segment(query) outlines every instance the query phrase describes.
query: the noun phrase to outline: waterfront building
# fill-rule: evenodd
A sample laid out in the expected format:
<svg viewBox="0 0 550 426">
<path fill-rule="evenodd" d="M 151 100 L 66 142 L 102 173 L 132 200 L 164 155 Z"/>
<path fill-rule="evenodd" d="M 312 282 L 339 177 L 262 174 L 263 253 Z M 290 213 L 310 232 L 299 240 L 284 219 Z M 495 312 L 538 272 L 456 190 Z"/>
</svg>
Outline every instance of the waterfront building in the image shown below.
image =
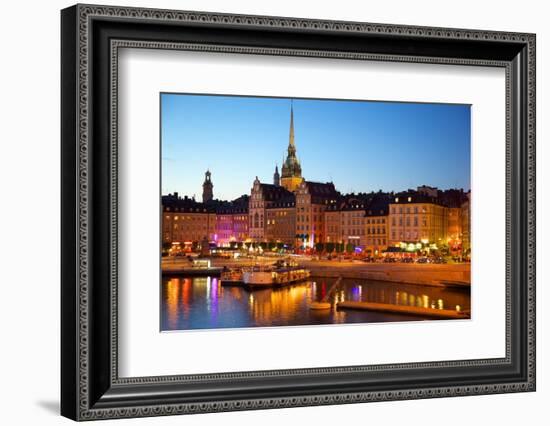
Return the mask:
<svg viewBox="0 0 550 426">
<path fill-rule="evenodd" d="M 389 205 L 387 200 L 374 199 L 367 207 L 365 211 L 365 245 L 364 250 L 367 255 L 377 257 L 381 255 L 388 247 L 389 240 L 388 236 L 389 232 Z"/>
<path fill-rule="evenodd" d="M 181 247 L 188 246 L 188 247 L 200 245 L 203 240 L 213 241 L 216 233 L 216 213 L 214 207 L 204 203 L 200 203 L 186 196 L 182 199 L 177 193 L 162 196 L 162 240 L 163 244 L 168 244 L 179 243 Z"/>
<path fill-rule="evenodd" d="M 350 245 L 361 248 L 365 246 L 366 242 L 366 234 L 365 223 L 366 219 L 365 214 L 366 200 L 362 200 L 355 198 L 350 198 L 341 207 L 341 213 L 340 217 L 341 221 L 341 242 L 346 245 Z"/>
<path fill-rule="evenodd" d="M 206 203 L 212 200 L 213 200 L 213 184 L 211 180 L 211 173 L 208 169 L 205 173 L 205 179 L 203 183 L 203 190 L 202 199 L 203 203 Z"/>
<path fill-rule="evenodd" d="M 462 238 L 462 211 L 461 207 L 449 207 L 446 209 L 447 213 L 446 240 L 449 247 L 452 252 L 456 252 L 461 250 Z"/>
<path fill-rule="evenodd" d="M 248 209 L 249 213 L 249 236 L 252 241 L 257 242 L 268 242 L 266 229 L 267 223 L 267 209 L 274 208 L 282 203 L 295 204 L 295 199 L 294 194 L 283 187 L 270 184 L 261 183 L 257 176 L 251 190 Z M 272 228 L 270 232 L 274 232 Z M 275 232 L 279 234 L 279 230 Z"/>
<path fill-rule="evenodd" d="M 228 246 L 234 243 L 240 243 L 245 242 L 249 239 L 248 232 L 248 225 L 249 219 L 248 212 L 249 196 L 244 195 L 231 202 L 216 202 L 216 232 L 214 240 L 218 246 Z"/>
<path fill-rule="evenodd" d="M 326 241 L 324 237 L 325 223 L 325 217 L 324 213 L 328 206 L 336 204 L 341 195 L 337 192 L 333 183 L 323 183 L 306 181 L 304 180 L 298 187 L 296 191 L 296 242 L 297 246 L 310 247 L 314 247 L 316 243 L 323 243 Z"/>
<path fill-rule="evenodd" d="M 390 245 L 395 245 L 401 243 L 410 243 L 425 242 L 439 244 L 445 241 L 447 237 L 447 233 L 448 213 L 445 206 L 439 204 L 437 198 L 431 196 L 423 193 L 419 193 L 415 191 L 410 191 L 396 194 L 393 201 L 389 206 L 389 241 Z"/>
<path fill-rule="evenodd" d="M 390 205 L 389 224 L 389 241 L 390 245 L 417 243 L 436 245 L 434 247 L 448 246 L 451 252 L 456 252 L 462 250 L 462 246 L 464 223 L 469 221 L 469 217 L 463 218 L 464 215 L 469 216 L 469 205 L 463 208 L 463 203 L 469 199 L 463 190 L 453 189 L 443 191 L 424 186 L 415 191 L 410 191 L 395 194 L 393 201 Z"/>
<path fill-rule="evenodd" d="M 266 240 L 271 243 L 275 243 L 281 245 L 291 246 L 294 244 L 295 236 L 296 211 L 294 194 L 285 198 L 280 199 L 269 205 L 266 209 Z"/>
<path fill-rule="evenodd" d="M 333 203 L 328 205 L 324 213 L 325 235 L 325 242 L 328 244 L 342 244 L 341 217 L 341 212 L 340 205 Z"/>
</svg>

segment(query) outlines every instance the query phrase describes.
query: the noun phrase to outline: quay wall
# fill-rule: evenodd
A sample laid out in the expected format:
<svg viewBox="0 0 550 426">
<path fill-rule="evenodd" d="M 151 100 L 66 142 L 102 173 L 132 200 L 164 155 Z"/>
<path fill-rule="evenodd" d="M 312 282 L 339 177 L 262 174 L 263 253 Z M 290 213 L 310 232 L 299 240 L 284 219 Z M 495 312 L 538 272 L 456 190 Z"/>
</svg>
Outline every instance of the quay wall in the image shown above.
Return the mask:
<svg viewBox="0 0 550 426">
<path fill-rule="evenodd" d="M 440 285 L 446 281 L 450 281 L 468 284 L 471 282 L 469 264 L 434 265 L 426 264 L 371 264 L 361 265 L 349 264 L 345 266 L 331 266 L 315 264 L 314 262 L 303 265 L 311 270 L 312 276 L 322 278 L 332 278 L 339 277 L 371 280 L 426 285 Z"/>
<path fill-rule="evenodd" d="M 423 285 L 441 286 L 443 281 L 452 281 L 467 285 L 471 282 L 470 275 L 471 268 L 469 264 L 414 264 L 392 263 L 369 263 L 349 261 L 337 261 L 297 259 L 300 266 L 310 269 L 312 276 L 319 278 L 335 278 L 341 276 L 345 278 L 372 280 Z M 219 267 L 226 266 L 230 268 L 252 266 L 256 264 L 263 264 L 268 265 L 274 262 L 274 258 L 246 259 L 239 260 L 212 258 L 212 266 Z M 163 269 L 167 270 L 180 265 L 190 266 L 186 260 L 171 261 L 163 260 Z"/>
</svg>

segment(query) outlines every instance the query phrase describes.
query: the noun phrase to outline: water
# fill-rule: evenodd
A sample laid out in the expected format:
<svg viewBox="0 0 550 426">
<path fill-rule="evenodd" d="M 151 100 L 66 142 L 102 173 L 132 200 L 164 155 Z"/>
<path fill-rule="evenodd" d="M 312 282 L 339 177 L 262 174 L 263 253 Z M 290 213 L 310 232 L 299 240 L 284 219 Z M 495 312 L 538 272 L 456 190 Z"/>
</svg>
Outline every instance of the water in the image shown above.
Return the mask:
<svg viewBox="0 0 550 426">
<path fill-rule="evenodd" d="M 407 321 L 425 320 L 419 316 L 335 309 L 335 303 L 342 301 L 363 301 L 429 307 L 443 309 L 455 309 L 458 304 L 462 310 L 470 310 L 470 291 L 462 289 L 449 289 L 364 280 L 344 279 L 329 299 L 333 306 L 330 310 L 310 310 L 310 303 L 322 299 L 336 280 L 331 278 L 315 279 L 291 286 L 277 289 L 265 289 L 249 291 L 239 287 L 222 287 L 218 277 L 171 277 L 162 279 L 161 298 L 161 331 L 225 328 L 280 326 Z"/>
</svg>

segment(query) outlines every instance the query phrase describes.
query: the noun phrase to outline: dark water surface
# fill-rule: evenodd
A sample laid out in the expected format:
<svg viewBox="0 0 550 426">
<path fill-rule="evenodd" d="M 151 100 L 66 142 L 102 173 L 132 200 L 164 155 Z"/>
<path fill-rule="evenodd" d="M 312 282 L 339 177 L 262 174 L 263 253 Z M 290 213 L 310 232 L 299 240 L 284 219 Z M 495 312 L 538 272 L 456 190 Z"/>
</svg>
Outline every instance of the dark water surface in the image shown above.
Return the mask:
<svg viewBox="0 0 550 426">
<path fill-rule="evenodd" d="M 462 310 L 470 310 L 470 291 L 463 289 L 449 289 L 365 280 L 345 279 L 330 296 L 329 300 L 333 305 L 330 310 L 313 310 L 309 308 L 311 302 L 321 301 L 336 280 L 332 278 L 315 279 L 284 288 L 248 291 L 240 287 L 222 287 L 218 277 L 164 277 L 161 286 L 161 331 L 202 329 L 278 326 L 406 321 L 425 320 L 418 316 L 335 309 L 335 303 L 342 301 L 364 301 L 426 307 L 437 309 L 455 309 L 458 304 Z"/>
</svg>

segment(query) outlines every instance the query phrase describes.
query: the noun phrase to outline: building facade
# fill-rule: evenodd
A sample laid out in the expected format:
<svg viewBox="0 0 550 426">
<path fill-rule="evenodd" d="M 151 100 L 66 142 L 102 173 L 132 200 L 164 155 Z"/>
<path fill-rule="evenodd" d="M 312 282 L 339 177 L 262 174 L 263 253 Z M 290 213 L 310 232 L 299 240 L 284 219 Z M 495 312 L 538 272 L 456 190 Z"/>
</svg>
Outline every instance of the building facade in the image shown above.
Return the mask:
<svg viewBox="0 0 550 426">
<path fill-rule="evenodd" d="M 389 242 L 391 246 L 402 242 L 409 243 L 423 242 L 428 243 L 440 243 L 446 240 L 447 234 L 448 213 L 445 207 L 437 203 L 435 198 L 422 194 L 409 192 L 402 194 L 395 195 L 394 202 L 389 205 Z"/>
<path fill-rule="evenodd" d="M 214 240 L 216 232 L 216 213 L 214 208 L 204 203 L 200 203 L 187 197 L 182 198 L 181 199 L 177 193 L 162 197 L 162 240 L 164 244 L 168 244 L 178 243 L 182 246 L 190 246 L 199 244 L 206 239 L 210 241 Z"/>
<path fill-rule="evenodd" d="M 289 197 L 289 199 L 275 202 L 266 209 L 266 238 L 267 242 L 281 244 L 288 246 L 293 245 L 295 237 L 296 218 L 295 197 Z"/>
<path fill-rule="evenodd" d="M 282 211 L 286 211 L 295 205 L 295 198 L 294 194 L 283 187 L 270 184 L 261 183 L 256 176 L 251 192 L 249 203 L 249 235 L 252 242 L 268 242 L 267 224 L 268 216 L 268 210 L 280 208 Z M 284 235 L 286 231 L 282 230 L 274 229 L 274 226 L 286 226 L 287 221 L 277 221 L 271 211 L 270 222 L 270 236 L 275 235 Z M 273 219 L 275 221 L 273 226 Z"/>
<path fill-rule="evenodd" d="M 214 241 L 218 246 L 229 246 L 232 244 L 247 242 L 249 239 L 248 225 L 249 221 L 248 209 L 249 197 L 245 195 L 231 202 L 218 202 L 216 206 L 216 233 Z"/>
<path fill-rule="evenodd" d="M 325 233 L 325 211 L 329 206 L 337 203 L 340 195 L 336 190 L 333 183 L 324 183 L 304 181 L 298 187 L 296 191 L 296 246 L 313 248 L 317 243 L 322 243 L 326 242 Z"/>
<path fill-rule="evenodd" d="M 365 245 L 364 249 L 365 253 L 371 256 L 376 257 L 380 256 L 389 247 L 389 203 L 382 201 L 376 200 L 368 205 L 365 211 Z"/>
</svg>

